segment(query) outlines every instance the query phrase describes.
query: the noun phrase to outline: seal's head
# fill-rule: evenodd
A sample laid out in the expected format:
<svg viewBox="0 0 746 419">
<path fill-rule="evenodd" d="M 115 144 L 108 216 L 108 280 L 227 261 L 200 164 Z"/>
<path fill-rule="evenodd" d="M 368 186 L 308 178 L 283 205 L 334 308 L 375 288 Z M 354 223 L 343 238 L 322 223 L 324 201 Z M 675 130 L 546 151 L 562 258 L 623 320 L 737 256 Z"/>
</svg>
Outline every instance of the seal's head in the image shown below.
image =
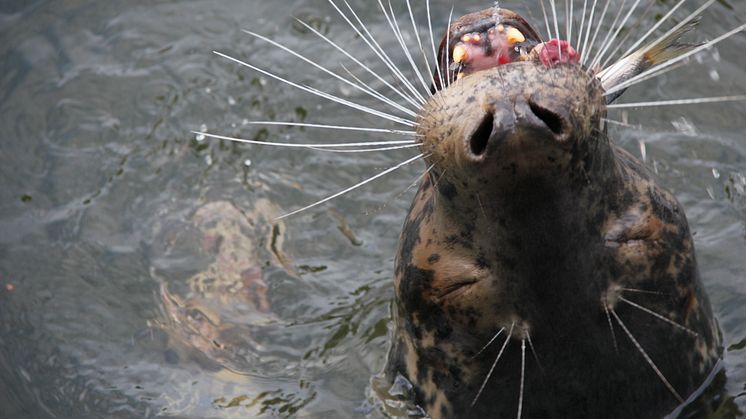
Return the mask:
<svg viewBox="0 0 746 419">
<path fill-rule="evenodd" d="M 692 241 L 685 217 L 674 197 L 655 183 L 639 163 L 609 142 L 602 122 L 606 109 L 601 85 L 574 60 L 563 42 L 537 44 L 517 59 L 459 77 L 448 73 L 455 81 L 430 99 L 419 115 L 417 133 L 429 168 L 404 226 L 396 266 L 397 327 L 388 367 L 389 375 L 402 374 L 414 384 L 417 400 L 433 417 L 510 417 L 521 411 L 528 417 L 662 417 L 699 386 L 719 357 L 717 326 L 698 278 Z M 454 30 L 447 38 L 460 38 Z"/>
</svg>

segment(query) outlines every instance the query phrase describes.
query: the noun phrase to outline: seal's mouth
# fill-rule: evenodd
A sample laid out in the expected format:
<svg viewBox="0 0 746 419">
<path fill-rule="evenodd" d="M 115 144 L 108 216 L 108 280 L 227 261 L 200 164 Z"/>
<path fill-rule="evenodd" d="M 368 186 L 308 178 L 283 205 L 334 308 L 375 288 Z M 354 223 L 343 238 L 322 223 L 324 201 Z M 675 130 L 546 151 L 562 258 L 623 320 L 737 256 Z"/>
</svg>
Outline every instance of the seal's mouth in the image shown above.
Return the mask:
<svg viewBox="0 0 746 419">
<path fill-rule="evenodd" d="M 529 33 L 526 29 L 520 30 L 520 23 L 496 23 L 492 21 L 486 25 L 482 23 L 469 28 L 461 34 L 457 34 L 449 46 L 451 61 L 448 68 L 451 78 L 455 75 L 455 79 L 460 79 L 474 72 L 514 62 L 527 60 L 534 47 L 540 43 L 539 39 L 528 38 L 524 33 Z"/>
<path fill-rule="evenodd" d="M 446 85 L 463 78 L 475 72 L 518 61 L 524 61 L 528 60 L 533 49 L 542 42 L 537 32 L 520 16 L 510 11 L 503 9 L 491 9 L 487 11 L 465 16 L 453 24 L 441 43 L 439 53 L 439 68 L 436 74 L 433 91 L 440 90 L 441 80 L 437 79 L 442 76 Z"/>
</svg>

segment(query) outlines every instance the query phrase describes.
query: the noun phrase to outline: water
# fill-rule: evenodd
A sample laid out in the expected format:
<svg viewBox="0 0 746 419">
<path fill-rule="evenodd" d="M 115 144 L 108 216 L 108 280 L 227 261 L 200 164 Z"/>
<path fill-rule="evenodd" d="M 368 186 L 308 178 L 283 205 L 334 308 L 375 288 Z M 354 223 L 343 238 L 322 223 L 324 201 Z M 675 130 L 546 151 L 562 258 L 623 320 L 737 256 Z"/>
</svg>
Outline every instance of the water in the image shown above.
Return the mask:
<svg viewBox="0 0 746 419">
<path fill-rule="evenodd" d="M 323 207 L 271 227 L 271 218 L 358 182 L 413 155 L 406 151 L 351 156 L 234 145 L 194 137 L 192 129 L 253 138 L 304 142 L 329 140 L 329 132 L 306 129 L 250 126 L 246 121 L 271 119 L 382 127 L 391 125 L 298 92 L 211 54 L 213 49 L 231 53 L 296 80 L 373 105 L 373 100 L 345 89 L 283 53 L 240 32 L 244 28 L 269 36 L 335 67 L 340 58 L 291 18 L 297 15 L 370 62 L 374 61 L 324 1 L 164 1 L 152 2 L 69 0 L 0 2 L 0 120 L 4 129 L 0 149 L 0 392 L 0 417 L 244 417 L 256 414 L 346 417 L 366 411 L 369 383 L 385 362 L 391 302 L 393 254 L 421 164 L 413 166 Z M 611 115 L 644 128 L 612 127 L 613 135 L 634 154 L 645 150 L 647 162 L 685 206 L 696 241 L 701 272 L 726 338 L 727 392 L 734 398 L 743 392 L 746 379 L 746 145 L 742 135 L 746 103 L 646 109 Z M 740 52 L 746 39 L 739 35 L 693 65 L 626 93 L 627 102 L 745 93 L 746 59 Z M 714 5 L 702 30 L 711 38 L 746 20 L 746 4 L 733 2 L 734 11 L 721 2 Z M 374 2 L 353 2 L 375 34 L 389 33 Z M 460 1 L 455 14 L 476 10 L 491 2 Z M 451 5 L 435 4 L 436 24 L 444 26 Z M 240 257 L 214 252 L 216 239 Z M 347 133 L 333 139 L 363 140 L 377 137 Z M 527 18 L 543 29 L 540 8 Z M 655 4 L 654 14 L 672 5 L 670 1 Z M 395 52 L 394 38 L 386 37 L 384 47 Z M 746 402 L 742 396 L 734 403 L 744 411 Z M 522 10 L 522 6 L 501 2 L 501 6 Z"/>
</svg>

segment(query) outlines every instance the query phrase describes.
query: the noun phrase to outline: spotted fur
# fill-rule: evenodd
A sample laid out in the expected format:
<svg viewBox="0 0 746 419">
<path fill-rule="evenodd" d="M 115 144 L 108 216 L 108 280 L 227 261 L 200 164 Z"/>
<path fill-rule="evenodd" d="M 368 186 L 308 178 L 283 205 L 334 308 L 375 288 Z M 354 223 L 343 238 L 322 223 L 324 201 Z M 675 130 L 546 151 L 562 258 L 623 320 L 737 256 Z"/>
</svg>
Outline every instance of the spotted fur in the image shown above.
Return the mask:
<svg viewBox="0 0 746 419">
<path fill-rule="evenodd" d="M 420 113 L 418 129 L 421 147 L 433 169 L 424 177 L 403 228 L 396 265 L 396 330 L 387 368 L 388 375 L 402 374 L 414 384 L 417 402 L 433 417 L 516 417 L 521 375 L 521 343 L 529 339 L 537 354 L 526 356 L 524 418 L 599 417 L 660 418 L 681 403 L 663 383 L 609 311 L 620 319 L 678 394 L 685 398 L 701 384 L 721 355 L 719 331 L 698 274 L 693 242 L 682 208 L 671 193 L 662 188 L 636 159 L 610 142 L 601 123 L 606 111 L 601 86 L 575 64 L 549 68 L 534 62 L 520 62 L 477 73 L 436 94 Z M 480 396 L 476 397 L 511 327 L 513 331 L 505 351 Z M 639 305 L 671 321 L 666 322 L 628 302 Z M 501 328 L 504 334 L 480 352 Z"/>
</svg>

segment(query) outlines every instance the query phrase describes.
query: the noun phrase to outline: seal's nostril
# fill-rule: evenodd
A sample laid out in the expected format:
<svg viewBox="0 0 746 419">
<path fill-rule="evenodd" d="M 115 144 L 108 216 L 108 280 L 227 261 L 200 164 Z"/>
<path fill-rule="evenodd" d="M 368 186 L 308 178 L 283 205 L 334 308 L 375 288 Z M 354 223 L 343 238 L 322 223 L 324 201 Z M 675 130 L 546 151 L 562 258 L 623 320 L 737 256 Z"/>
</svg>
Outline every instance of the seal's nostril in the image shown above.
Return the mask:
<svg viewBox="0 0 746 419">
<path fill-rule="evenodd" d="M 486 113 L 481 122 L 470 138 L 470 144 L 471 152 L 476 156 L 480 156 L 484 154 L 487 148 L 488 142 L 492 134 L 494 122 L 494 116 L 490 113 Z"/>
<path fill-rule="evenodd" d="M 537 104 L 530 100 L 529 105 L 531 110 L 539 119 L 543 121 L 546 125 L 553 133 L 557 135 L 562 135 L 564 126 L 562 118 L 557 114 Z"/>
</svg>

